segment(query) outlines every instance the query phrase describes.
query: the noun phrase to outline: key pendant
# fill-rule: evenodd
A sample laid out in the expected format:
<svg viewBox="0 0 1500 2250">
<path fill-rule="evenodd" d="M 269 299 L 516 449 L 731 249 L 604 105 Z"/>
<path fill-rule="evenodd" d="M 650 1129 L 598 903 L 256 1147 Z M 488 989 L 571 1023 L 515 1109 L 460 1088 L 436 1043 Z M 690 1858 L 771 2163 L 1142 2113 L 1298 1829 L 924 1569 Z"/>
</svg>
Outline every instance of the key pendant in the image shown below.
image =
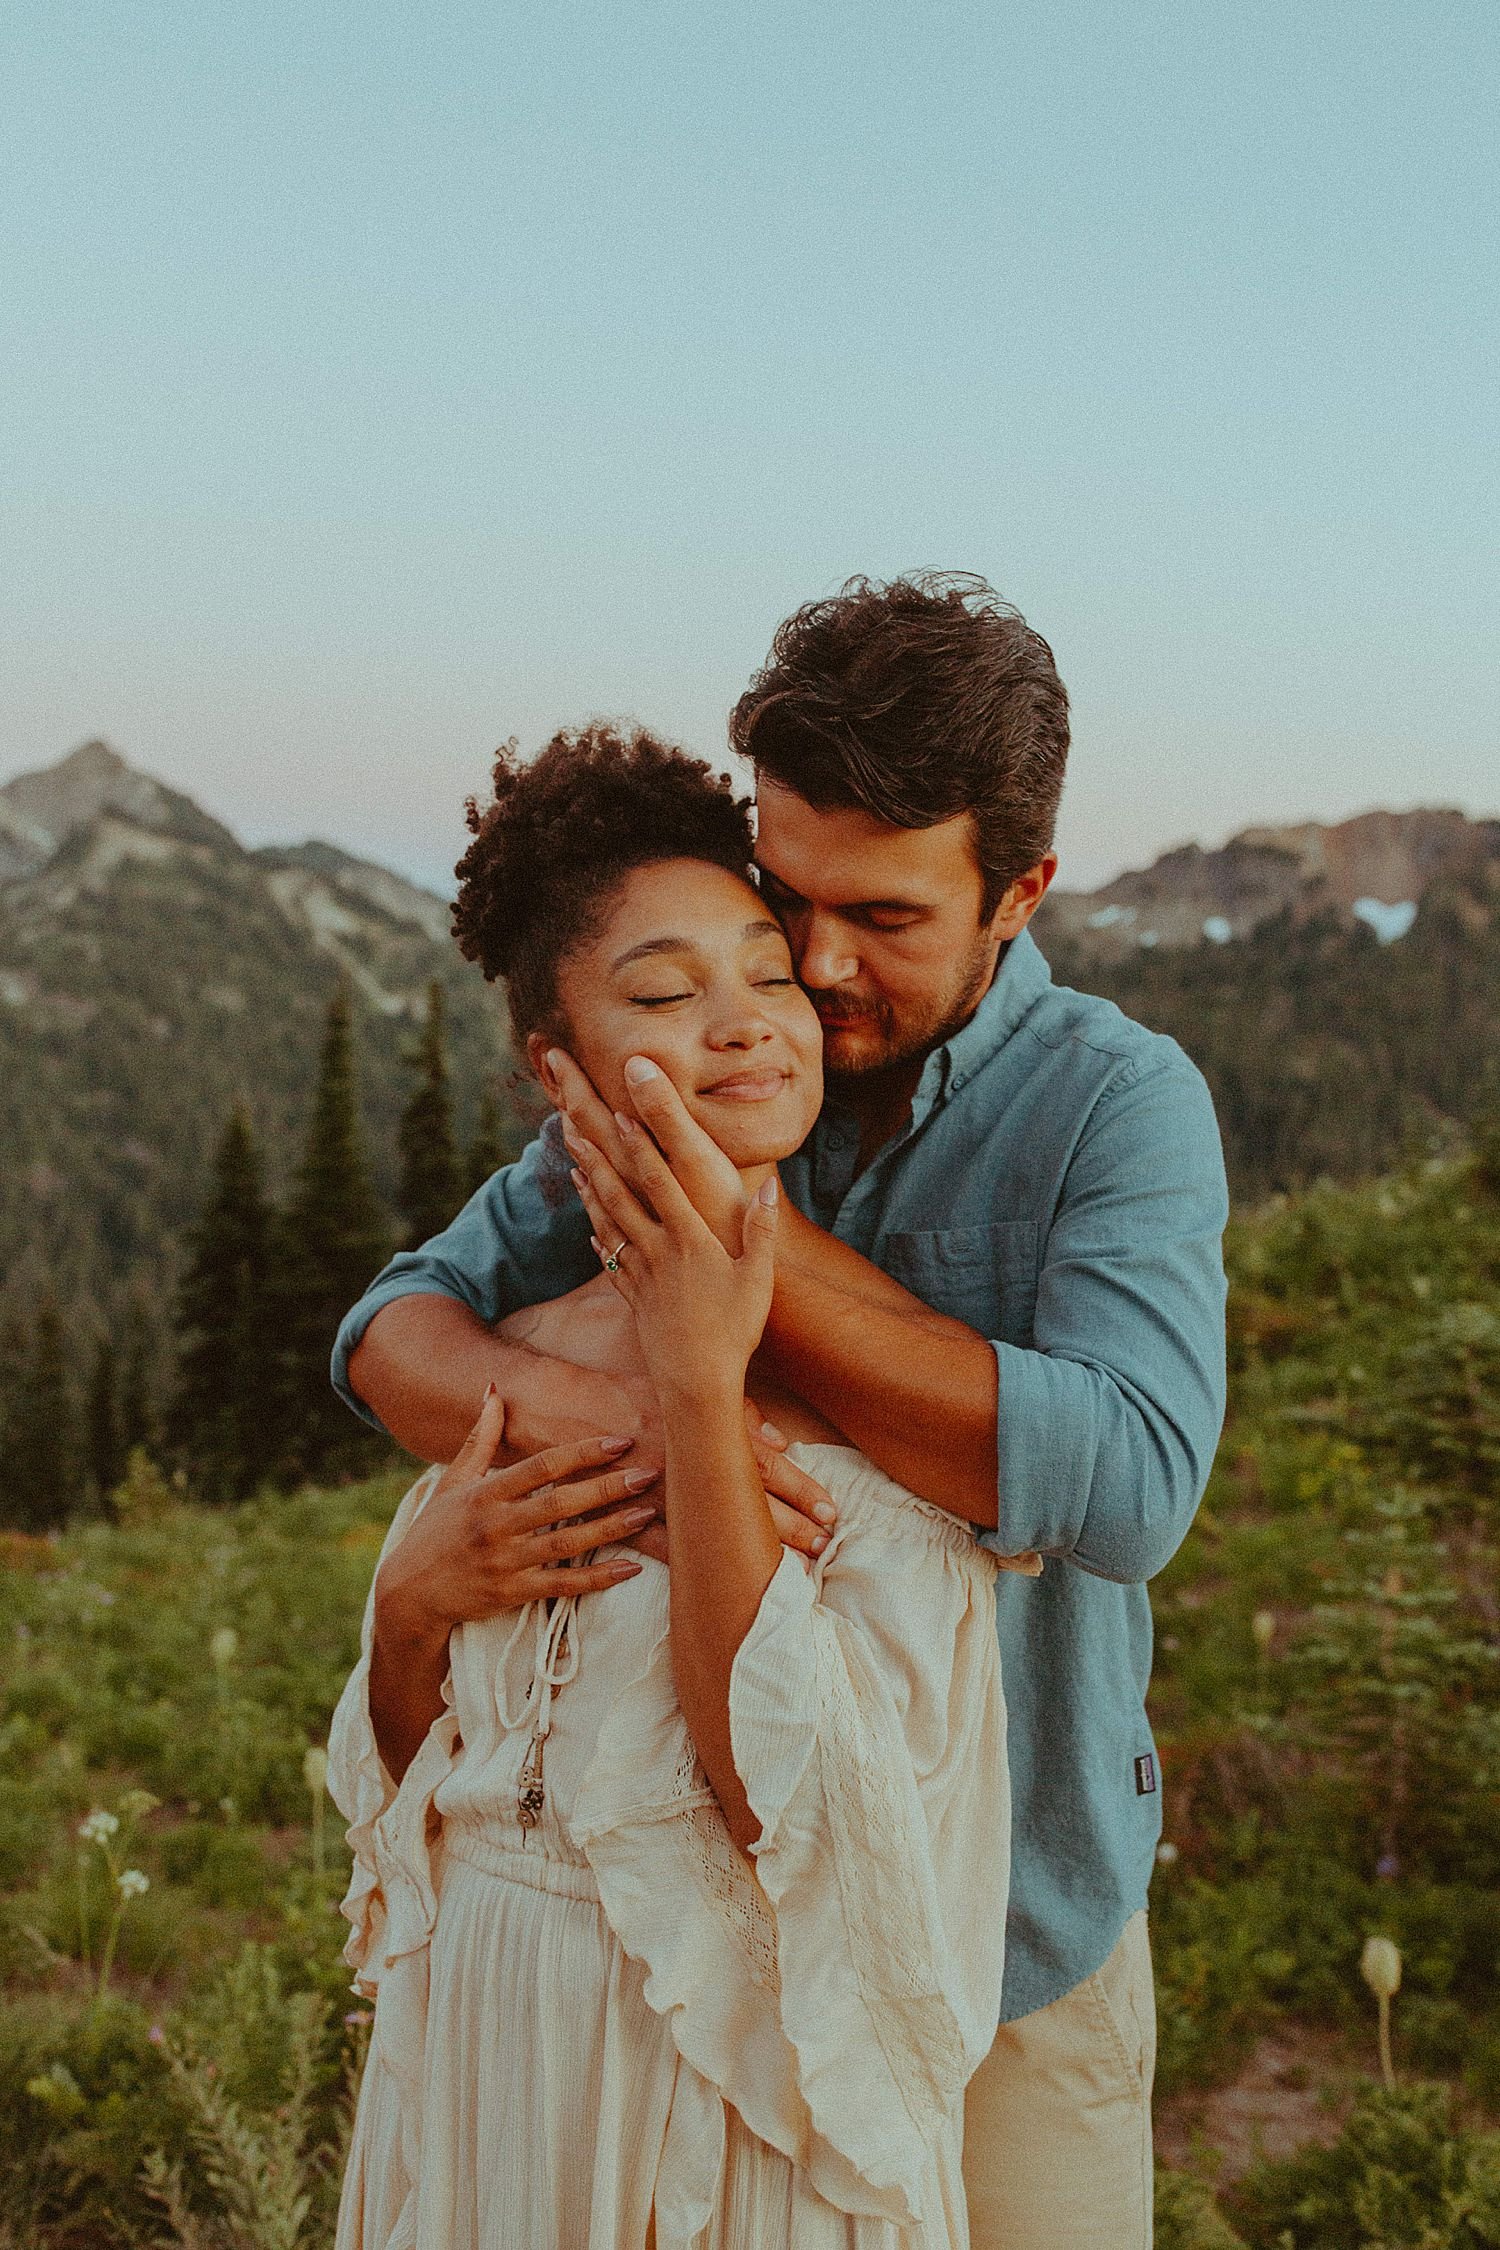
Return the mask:
<svg viewBox="0 0 1500 2250">
<path fill-rule="evenodd" d="M 518 1821 L 523 1833 L 523 1846 L 532 1829 L 539 1824 L 545 1801 L 543 1737 L 534 1733 L 518 1782 Z"/>
</svg>

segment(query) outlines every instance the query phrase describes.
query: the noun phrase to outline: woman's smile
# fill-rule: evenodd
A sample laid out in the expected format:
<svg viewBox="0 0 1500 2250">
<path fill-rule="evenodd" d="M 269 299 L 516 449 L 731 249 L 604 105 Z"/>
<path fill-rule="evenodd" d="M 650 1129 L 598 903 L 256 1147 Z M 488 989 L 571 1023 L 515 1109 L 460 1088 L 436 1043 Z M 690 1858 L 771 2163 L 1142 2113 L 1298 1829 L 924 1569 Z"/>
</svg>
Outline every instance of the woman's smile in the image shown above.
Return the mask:
<svg viewBox="0 0 1500 2250">
<path fill-rule="evenodd" d="M 762 1066 L 736 1071 L 697 1089 L 699 1097 L 750 1103 L 774 1099 L 786 1089 L 793 1075 L 786 1067 Z"/>
</svg>

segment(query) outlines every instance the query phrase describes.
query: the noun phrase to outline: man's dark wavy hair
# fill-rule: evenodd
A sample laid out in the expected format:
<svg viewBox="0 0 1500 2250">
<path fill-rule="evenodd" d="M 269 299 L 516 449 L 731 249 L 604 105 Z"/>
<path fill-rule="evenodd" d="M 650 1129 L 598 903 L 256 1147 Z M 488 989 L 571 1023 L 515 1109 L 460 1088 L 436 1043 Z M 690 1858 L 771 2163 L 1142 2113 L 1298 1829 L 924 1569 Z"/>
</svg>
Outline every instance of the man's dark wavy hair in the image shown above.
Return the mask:
<svg viewBox="0 0 1500 2250">
<path fill-rule="evenodd" d="M 731 745 L 758 770 L 817 808 L 858 806 L 895 825 L 919 830 L 968 812 L 984 889 L 982 916 L 989 917 L 1010 884 L 1050 850 L 1069 746 L 1068 698 L 1048 643 L 980 577 L 964 574 L 921 574 L 881 583 L 862 576 L 849 579 L 835 596 L 804 605 L 777 629 L 768 661 L 730 714 Z"/>
</svg>

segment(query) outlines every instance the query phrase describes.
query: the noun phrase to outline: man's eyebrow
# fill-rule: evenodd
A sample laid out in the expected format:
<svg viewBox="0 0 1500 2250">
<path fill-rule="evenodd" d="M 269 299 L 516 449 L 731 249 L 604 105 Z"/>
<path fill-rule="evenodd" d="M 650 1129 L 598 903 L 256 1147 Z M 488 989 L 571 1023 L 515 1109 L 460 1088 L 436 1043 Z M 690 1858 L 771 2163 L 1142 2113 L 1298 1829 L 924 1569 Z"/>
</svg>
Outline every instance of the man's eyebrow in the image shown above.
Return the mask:
<svg viewBox="0 0 1500 2250">
<path fill-rule="evenodd" d="M 693 952 L 697 949 L 693 940 L 687 937 L 669 934 L 646 940 L 621 953 L 611 964 L 612 972 L 640 959 L 664 954 Z M 746 940 L 761 936 L 785 937 L 781 925 L 771 917 L 758 917 L 744 926 L 741 937 Z"/>
<path fill-rule="evenodd" d="M 889 911 L 915 914 L 931 912 L 931 905 L 929 901 L 906 898 L 874 898 L 846 901 L 833 908 L 833 912 Z M 769 887 L 771 892 L 802 903 L 807 903 L 804 896 L 768 869 L 761 867 L 759 871 L 762 887 Z"/>
</svg>

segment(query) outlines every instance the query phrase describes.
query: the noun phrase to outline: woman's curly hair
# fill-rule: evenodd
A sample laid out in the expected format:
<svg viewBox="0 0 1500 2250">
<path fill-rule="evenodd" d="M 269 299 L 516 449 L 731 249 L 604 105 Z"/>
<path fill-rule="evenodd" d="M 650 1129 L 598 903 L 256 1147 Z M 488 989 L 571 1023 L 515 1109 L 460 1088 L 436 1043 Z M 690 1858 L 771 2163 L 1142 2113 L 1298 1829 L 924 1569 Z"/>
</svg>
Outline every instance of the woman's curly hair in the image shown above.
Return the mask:
<svg viewBox="0 0 1500 2250">
<path fill-rule="evenodd" d="M 749 879 L 754 850 L 749 807 L 708 765 L 643 730 L 595 722 L 554 735 L 535 759 L 524 763 L 513 740 L 498 752 L 493 773 L 493 801 L 482 811 L 471 797 L 465 811 L 474 839 L 455 869 L 459 887 L 453 911 L 453 932 L 464 957 L 478 963 L 487 980 L 504 979 L 517 1042 L 558 1020 L 557 972 L 568 955 L 602 928 L 621 880 L 639 867 L 679 858 L 705 860 Z"/>
</svg>

